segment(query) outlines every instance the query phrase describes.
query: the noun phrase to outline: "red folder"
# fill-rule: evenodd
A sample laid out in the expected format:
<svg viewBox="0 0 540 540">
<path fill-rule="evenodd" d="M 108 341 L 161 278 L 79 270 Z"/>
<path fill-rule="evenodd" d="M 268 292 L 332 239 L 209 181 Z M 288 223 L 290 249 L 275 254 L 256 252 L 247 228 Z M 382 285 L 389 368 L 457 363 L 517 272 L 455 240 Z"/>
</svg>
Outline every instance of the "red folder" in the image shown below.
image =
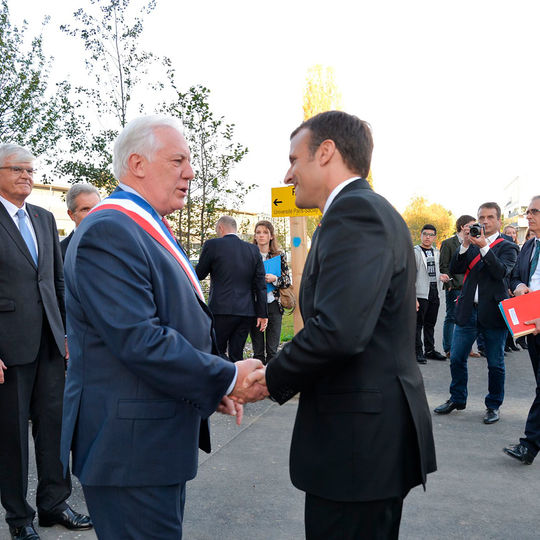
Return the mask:
<svg viewBox="0 0 540 540">
<path fill-rule="evenodd" d="M 532 325 L 525 325 L 523 321 L 529 321 L 540 317 L 540 290 L 507 299 L 499 303 L 499 307 L 507 325 L 514 338 L 522 336 L 533 332 L 536 326 Z"/>
</svg>

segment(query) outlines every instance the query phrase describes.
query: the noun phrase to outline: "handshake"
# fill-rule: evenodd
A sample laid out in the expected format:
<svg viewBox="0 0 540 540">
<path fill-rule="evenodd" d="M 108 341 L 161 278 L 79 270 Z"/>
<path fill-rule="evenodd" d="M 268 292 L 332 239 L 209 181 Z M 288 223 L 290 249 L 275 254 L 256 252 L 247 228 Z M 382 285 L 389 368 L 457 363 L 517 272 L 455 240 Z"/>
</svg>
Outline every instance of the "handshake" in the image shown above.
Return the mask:
<svg viewBox="0 0 540 540">
<path fill-rule="evenodd" d="M 260 360 L 252 358 L 236 362 L 238 373 L 237 379 L 232 392 L 227 396 L 223 397 L 218 407 L 217 411 L 223 414 L 235 416 L 237 425 L 241 424 L 243 416 L 243 404 L 261 400 L 269 396 L 265 379 L 265 368 Z"/>
</svg>

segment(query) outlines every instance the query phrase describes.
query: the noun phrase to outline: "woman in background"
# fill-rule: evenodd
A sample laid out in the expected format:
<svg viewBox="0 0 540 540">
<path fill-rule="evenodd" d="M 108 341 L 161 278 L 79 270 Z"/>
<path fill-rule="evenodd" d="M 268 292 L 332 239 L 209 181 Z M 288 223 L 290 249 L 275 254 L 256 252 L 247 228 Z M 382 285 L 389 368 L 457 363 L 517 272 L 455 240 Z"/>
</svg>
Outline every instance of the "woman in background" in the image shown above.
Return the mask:
<svg viewBox="0 0 540 540">
<path fill-rule="evenodd" d="M 283 308 L 280 303 L 279 290 L 289 287 L 291 283 L 285 255 L 280 249 L 277 241 L 272 223 L 263 219 L 256 224 L 253 242 L 258 246 L 263 262 L 277 256 L 281 257 L 281 271 L 279 276 L 269 273 L 265 275 L 266 282 L 274 285 L 275 289 L 267 293 L 268 311 L 268 323 L 265 332 L 261 332 L 254 324 L 250 333 L 253 346 L 253 357 L 260 360 L 266 365 L 276 354 L 280 342 Z"/>
</svg>

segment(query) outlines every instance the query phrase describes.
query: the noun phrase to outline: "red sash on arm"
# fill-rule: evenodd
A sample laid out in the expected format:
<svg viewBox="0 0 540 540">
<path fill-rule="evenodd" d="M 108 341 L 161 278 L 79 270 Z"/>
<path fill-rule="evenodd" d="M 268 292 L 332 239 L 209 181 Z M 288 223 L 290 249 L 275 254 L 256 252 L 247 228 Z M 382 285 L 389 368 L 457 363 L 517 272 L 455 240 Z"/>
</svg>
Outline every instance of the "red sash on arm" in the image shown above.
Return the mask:
<svg viewBox="0 0 540 540">
<path fill-rule="evenodd" d="M 482 258 L 481 254 L 478 254 L 471 262 L 468 266 L 467 270 L 466 270 L 463 283 L 465 283 L 466 280 L 470 272 L 474 267 L 481 259 Z M 489 247 L 491 248 L 500 243 L 504 240 L 502 237 L 500 237 L 494 241 Z"/>
</svg>

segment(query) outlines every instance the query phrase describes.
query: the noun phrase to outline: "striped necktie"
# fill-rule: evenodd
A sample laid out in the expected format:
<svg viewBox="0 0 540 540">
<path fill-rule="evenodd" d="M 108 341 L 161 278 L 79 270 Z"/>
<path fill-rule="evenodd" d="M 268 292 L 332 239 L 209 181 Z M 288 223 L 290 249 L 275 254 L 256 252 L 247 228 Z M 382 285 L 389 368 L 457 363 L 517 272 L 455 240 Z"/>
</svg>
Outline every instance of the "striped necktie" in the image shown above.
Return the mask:
<svg viewBox="0 0 540 540">
<path fill-rule="evenodd" d="M 529 276 L 529 286 L 531 282 L 537 268 L 539 259 L 540 251 L 540 241 L 537 239 L 535 242 L 535 251 L 533 256 L 531 260 Z"/>
<path fill-rule="evenodd" d="M 26 214 L 23 209 L 19 209 L 16 214 L 18 218 L 19 224 L 19 230 L 21 234 L 37 267 L 38 262 L 36 246 L 30 230 L 26 221 Z"/>
</svg>

